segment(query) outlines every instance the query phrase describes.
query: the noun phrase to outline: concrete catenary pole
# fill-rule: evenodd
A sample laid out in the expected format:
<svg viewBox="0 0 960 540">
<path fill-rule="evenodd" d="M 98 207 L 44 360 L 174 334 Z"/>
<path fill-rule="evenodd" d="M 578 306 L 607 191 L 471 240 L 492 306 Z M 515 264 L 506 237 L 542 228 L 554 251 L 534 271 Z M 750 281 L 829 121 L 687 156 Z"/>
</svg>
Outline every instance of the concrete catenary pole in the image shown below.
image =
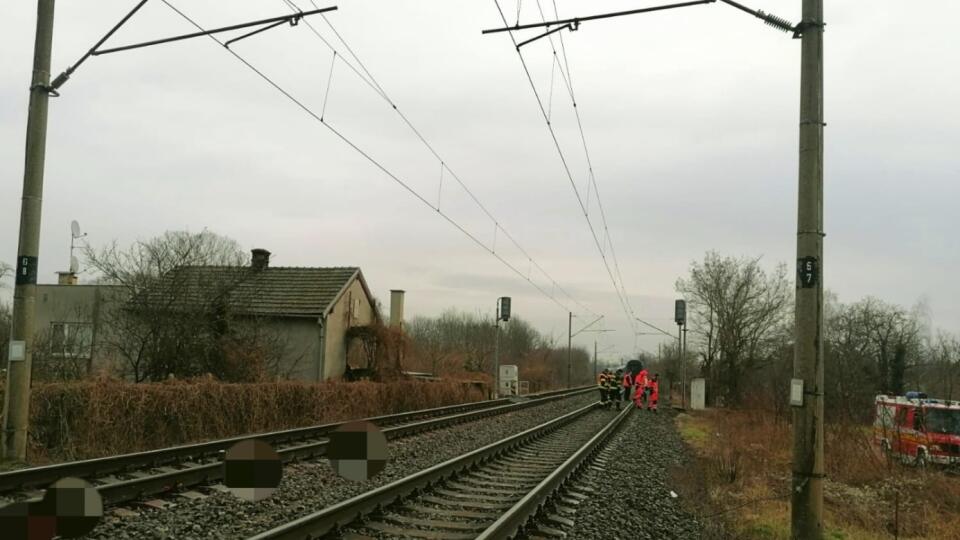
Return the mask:
<svg viewBox="0 0 960 540">
<path fill-rule="evenodd" d="M 24 461 L 26 457 L 36 286 L 41 218 L 41 210 L 49 94 L 47 88 L 49 84 L 55 0 L 39 0 L 34 55 L 27 124 L 24 174 L 13 308 L 10 354 L 8 359 L 7 382 L 3 411 L 2 454 L 4 459 Z"/>
<path fill-rule="evenodd" d="M 795 310 L 796 330 L 794 365 L 794 378 L 803 380 L 803 404 L 794 407 L 793 418 L 794 431 L 791 515 L 792 538 L 805 539 L 823 538 L 823 390 L 824 386 L 823 313 L 823 72 L 823 0 L 803 0 L 801 70 L 800 115 L 796 306 Z"/>
<path fill-rule="evenodd" d="M 567 358 L 568 362 L 567 369 L 567 388 L 571 388 L 571 378 L 572 356 L 572 319 L 573 315 L 571 311 L 568 314 L 568 351 Z"/>
</svg>

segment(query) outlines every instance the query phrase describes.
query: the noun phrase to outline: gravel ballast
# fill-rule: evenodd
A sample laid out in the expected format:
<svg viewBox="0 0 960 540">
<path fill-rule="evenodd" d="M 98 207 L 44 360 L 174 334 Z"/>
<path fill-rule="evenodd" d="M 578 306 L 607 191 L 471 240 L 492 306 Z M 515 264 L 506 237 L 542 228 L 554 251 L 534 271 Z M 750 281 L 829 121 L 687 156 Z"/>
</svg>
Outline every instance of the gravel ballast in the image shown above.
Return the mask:
<svg viewBox="0 0 960 540">
<path fill-rule="evenodd" d="M 683 506 L 683 497 L 691 495 L 672 478 L 671 470 L 697 466 L 674 426 L 674 411 L 662 406 L 658 413 L 636 409 L 619 429 L 602 454 L 608 459 L 599 469 L 589 468 L 573 485 L 589 485 L 594 491 L 590 497 L 577 506 L 575 516 L 568 516 L 576 523 L 568 532 L 568 537 L 580 540 L 653 539 L 697 539 L 702 537 L 703 527 Z"/>
<path fill-rule="evenodd" d="M 514 434 L 581 407 L 597 399 L 592 393 L 551 402 L 519 411 L 490 417 L 459 425 L 395 440 L 389 443 L 390 459 L 385 470 L 367 482 L 352 482 L 335 475 L 326 459 L 286 465 L 279 489 L 268 499 L 253 503 L 244 501 L 229 493 L 210 491 L 210 497 L 193 500 L 175 496 L 167 497 L 177 506 L 160 510 L 137 508 L 137 516 L 117 516 L 109 509 L 101 522 L 87 538 L 106 539 L 230 539 L 245 538 L 290 521 L 464 453 Z"/>
</svg>

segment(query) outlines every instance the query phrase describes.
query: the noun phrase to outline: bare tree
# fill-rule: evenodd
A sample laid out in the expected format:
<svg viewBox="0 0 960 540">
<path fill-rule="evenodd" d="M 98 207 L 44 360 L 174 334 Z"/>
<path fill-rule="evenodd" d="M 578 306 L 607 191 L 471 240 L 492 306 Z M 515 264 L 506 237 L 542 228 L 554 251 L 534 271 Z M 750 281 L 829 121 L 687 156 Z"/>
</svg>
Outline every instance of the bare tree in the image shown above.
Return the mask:
<svg viewBox="0 0 960 540">
<path fill-rule="evenodd" d="M 910 310 L 869 297 L 848 306 L 830 301 L 825 326 L 826 373 L 826 405 L 829 409 L 842 411 L 850 418 L 862 420 L 869 416 L 870 404 L 878 393 L 902 394 L 907 388 L 907 381 L 912 379 L 914 387 L 918 387 L 923 377 L 925 358 L 931 356 L 928 345 L 925 351 L 921 336 L 925 324 L 920 317 L 920 310 Z"/>
<path fill-rule="evenodd" d="M 928 372 L 926 384 L 935 395 L 950 400 L 956 399 L 960 389 L 960 337 L 940 331 L 930 345 L 927 352 L 929 361 Z"/>
<path fill-rule="evenodd" d="M 7 286 L 3 281 L 9 275 L 13 275 L 13 267 L 6 263 L 0 260 L 0 288 Z"/>
<path fill-rule="evenodd" d="M 2 300 L 0 300 L 0 358 L 4 359 L 8 357 L 8 344 L 11 338 L 10 334 L 12 322 L 12 313 L 11 306 Z M 2 369 L 6 370 L 6 364 L 5 361 L 2 365 Z"/>
<path fill-rule="evenodd" d="M 8 354 L 7 349 L 10 338 L 10 334 L 12 322 L 12 310 L 10 305 L 2 298 L 0 298 L 0 359 L 6 359 Z M 7 287 L 5 280 L 8 275 L 12 276 L 14 271 L 12 266 L 0 260 L 0 290 Z M 5 362 L 2 369 L 6 369 Z"/>
<path fill-rule="evenodd" d="M 246 308 L 256 297 L 256 290 L 247 285 L 239 295 L 240 286 L 255 283 L 256 273 L 245 265 L 246 256 L 235 241 L 207 231 L 193 233 L 176 231 L 150 240 L 137 242 L 127 249 L 120 249 L 115 243 L 98 251 L 88 246 L 84 251 L 86 265 L 100 273 L 100 283 L 115 285 L 112 309 L 104 309 L 105 327 L 110 329 L 104 336 L 124 361 L 125 372 L 136 381 L 164 379 L 169 376 L 188 377 L 209 373 L 226 380 L 249 380 L 274 373 L 285 350 L 279 336 L 267 330 L 260 320 L 247 314 Z"/>
<path fill-rule="evenodd" d="M 789 308 L 792 297 L 787 278 L 786 265 L 780 264 L 769 275 L 760 265 L 760 259 L 722 257 L 714 252 L 708 252 L 703 261 L 692 262 L 689 277 L 677 280 L 676 289 L 687 298 L 690 307 L 692 328 L 701 353 L 703 374 L 710 379 L 714 394 L 731 403 L 739 402 L 742 398 L 744 377 L 754 376 L 755 371 L 774 361 L 779 332 L 789 317 Z"/>
</svg>

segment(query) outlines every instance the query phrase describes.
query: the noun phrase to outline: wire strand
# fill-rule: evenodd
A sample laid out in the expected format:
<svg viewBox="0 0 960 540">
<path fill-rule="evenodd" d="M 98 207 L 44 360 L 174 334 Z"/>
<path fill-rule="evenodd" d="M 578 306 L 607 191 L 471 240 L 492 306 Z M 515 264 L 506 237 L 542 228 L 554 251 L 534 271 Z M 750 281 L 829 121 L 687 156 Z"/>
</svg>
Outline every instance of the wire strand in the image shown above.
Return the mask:
<svg viewBox="0 0 960 540">
<path fill-rule="evenodd" d="M 618 283 L 596 231 L 589 217 L 587 209 L 576 185 L 567 158 L 562 149 L 555 131 L 550 121 L 525 59 L 517 46 L 517 42 L 511 30 L 508 33 L 520 60 L 525 73 L 547 126 L 570 184 L 574 191 L 575 196 L 579 204 L 603 263 L 625 315 L 631 329 L 635 328 L 632 317 L 632 311 L 624 294 L 622 283 L 618 285 Z M 575 111 L 576 105 L 571 84 L 563 69 L 560 69 L 561 75 L 566 82 Z M 498 0 L 493 0 L 505 26 L 509 26 Z M 552 47 L 552 37 L 548 36 Z M 577 116 L 579 124 L 579 114 Z M 588 154 L 587 159 L 590 164 Z"/>
<path fill-rule="evenodd" d="M 213 35 L 207 36 L 304 112 L 326 128 L 391 179 L 427 206 L 433 209 L 433 205 L 415 190 L 371 155 L 322 118 L 308 106 L 234 50 L 223 46 L 223 42 Z M 494 251 L 445 212 L 436 209 L 438 214 L 481 248 L 489 253 L 522 279 L 526 281 L 541 293 L 564 310 L 570 312 L 569 307 L 559 300 L 552 294 L 548 294 L 541 286 L 525 275 L 515 266 Z M 201 31 L 206 31 L 201 25 L 175 6 L 168 0 L 160 0 L 182 18 Z"/>
<path fill-rule="evenodd" d="M 358 70 L 353 70 L 388 104 L 428 150 L 441 163 L 441 173 L 444 168 L 477 206 L 500 230 L 525 257 L 532 260 L 532 256 L 517 242 L 509 232 L 501 226 L 499 221 L 493 214 L 479 199 L 455 171 L 450 168 L 438 152 L 428 141 L 390 97 L 367 67 L 326 16 L 320 15 L 366 76 L 361 76 Z M 594 311 L 570 295 L 564 288 L 557 286 L 562 294 L 582 310 L 594 316 L 600 316 Z M 536 268 L 550 281 L 557 282 L 535 261 Z M 314 33 L 332 50 L 337 50 L 314 29 Z M 299 8 L 293 0 L 282 0 L 291 4 L 298 10 Z M 309 0 L 312 5 L 318 9 L 314 0 Z M 340 54 L 341 62 L 345 58 Z"/>
</svg>

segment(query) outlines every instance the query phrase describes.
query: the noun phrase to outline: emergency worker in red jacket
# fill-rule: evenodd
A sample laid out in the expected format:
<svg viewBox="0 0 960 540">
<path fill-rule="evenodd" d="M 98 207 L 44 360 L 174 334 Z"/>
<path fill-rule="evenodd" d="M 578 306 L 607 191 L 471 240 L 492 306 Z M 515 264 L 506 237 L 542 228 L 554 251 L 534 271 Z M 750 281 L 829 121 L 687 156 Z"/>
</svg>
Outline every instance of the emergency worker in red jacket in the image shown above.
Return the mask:
<svg viewBox="0 0 960 540">
<path fill-rule="evenodd" d="M 648 394 L 647 409 L 656 412 L 659 394 L 659 389 L 658 374 L 654 374 L 647 382 Z"/>
<path fill-rule="evenodd" d="M 648 379 L 648 371 L 643 367 L 634 379 L 635 388 L 634 399 L 637 408 L 643 408 L 643 403 L 646 396 L 646 387 Z"/>
</svg>

